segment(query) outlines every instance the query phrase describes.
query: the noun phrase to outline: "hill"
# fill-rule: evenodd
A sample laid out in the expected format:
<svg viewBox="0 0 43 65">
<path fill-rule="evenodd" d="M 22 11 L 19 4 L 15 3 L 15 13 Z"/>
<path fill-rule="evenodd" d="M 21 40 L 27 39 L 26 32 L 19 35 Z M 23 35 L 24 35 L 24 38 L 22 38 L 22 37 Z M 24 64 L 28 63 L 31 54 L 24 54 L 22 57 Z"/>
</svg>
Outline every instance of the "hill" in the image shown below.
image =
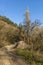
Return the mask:
<svg viewBox="0 0 43 65">
<path fill-rule="evenodd" d="M 0 47 L 5 45 L 13 43 L 11 44 L 15 43 L 13 42 L 17 40 L 13 39 L 14 37 L 13 36 L 17 34 L 18 29 L 16 24 L 12 24 L 14 23 L 12 22 L 7 18 L 3 16 L 0 16 Z"/>
<path fill-rule="evenodd" d="M 37 26 L 35 26 L 31 27 L 34 29 L 30 30 L 29 35 L 28 35 L 26 31 L 28 31 L 28 29 L 26 30 L 25 31 L 24 26 L 15 24 L 8 18 L 4 16 L 0 16 L 0 65 L 43 65 L 43 27 Z M 33 27 L 34 27 L 35 28 L 33 28 Z M 6 61 L 6 62 L 5 63 L 5 61 Z"/>
</svg>

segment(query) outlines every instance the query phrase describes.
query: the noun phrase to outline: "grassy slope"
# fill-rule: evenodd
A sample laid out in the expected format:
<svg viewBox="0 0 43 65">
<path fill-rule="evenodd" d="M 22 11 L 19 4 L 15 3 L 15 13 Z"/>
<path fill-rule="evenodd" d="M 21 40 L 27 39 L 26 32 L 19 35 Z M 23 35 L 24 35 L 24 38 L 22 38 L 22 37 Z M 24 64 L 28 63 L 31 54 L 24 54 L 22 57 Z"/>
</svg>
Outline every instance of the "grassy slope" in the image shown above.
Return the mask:
<svg viewBox="0 0 43 65">
<path fill-rule="evenodd" d="M 7 45 L 11 43 L 10 40 L 10 38 L 12 38 L 13 35 L 16 30 L 18 30 L 16 26 L 12 25 L 11 23 L 7 23 L 7 22 L 0 18 L 0 47 L 4 45 Z M 11 36 L 12 37 L 10 37 L 10 36 Z"/>
<path fill-rule="evenodd" d="M 15 33 L 16 36 L 17 32 L 18 32 L 18 27 L 16 26 L 13 23 L 11 23 L 11 21 L 10 21 L 8 19 L 6 20 L 6 18 L 0 17 L 0 48 L 2 46 L 8 45 L 14 43 L 13 41 L 15 41 L 15 38 L 13 37 Z M 18 56 L 22 56 L 23 59 L 25 59 L 25 61 L 29 63 L 29 65 L 43 65 L 43 53 L 40 53 L 38 49 L 37 51 L 33 50 L 31 51 L 31 50 L 30 51 L 29 50 L 27 51 L 28 50 L 16 49 L 16 53 Z M 36 45 L 36 43 L 34 44 L 34 47 L 38 47 L 41 44 L 41 48 L 42 48 L 42 50 L 43 50 L 43 41 L 42 41 L 42 44 L 41 44 L 41 41 L 40 44 L 39 43 Z M 40 48 L 39 48 L 40 49 Z M 43 52 L 43 51 L 42 51 Z"/>
</svg>

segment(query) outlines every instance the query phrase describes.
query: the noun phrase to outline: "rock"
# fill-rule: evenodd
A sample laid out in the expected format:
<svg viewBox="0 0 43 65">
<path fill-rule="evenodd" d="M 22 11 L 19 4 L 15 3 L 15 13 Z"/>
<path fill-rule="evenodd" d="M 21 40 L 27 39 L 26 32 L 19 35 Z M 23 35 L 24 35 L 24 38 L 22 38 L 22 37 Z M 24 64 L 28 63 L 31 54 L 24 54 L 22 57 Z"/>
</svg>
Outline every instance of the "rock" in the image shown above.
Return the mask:
<svg viewBox="0 0 43 65">
<path fill-rule="evenodd" d="M 17 48 L 24 49 L 28 47 L 28 43 L 27 45 L 24 41 L 19 41 L 18 44 Z"/>
</svg>

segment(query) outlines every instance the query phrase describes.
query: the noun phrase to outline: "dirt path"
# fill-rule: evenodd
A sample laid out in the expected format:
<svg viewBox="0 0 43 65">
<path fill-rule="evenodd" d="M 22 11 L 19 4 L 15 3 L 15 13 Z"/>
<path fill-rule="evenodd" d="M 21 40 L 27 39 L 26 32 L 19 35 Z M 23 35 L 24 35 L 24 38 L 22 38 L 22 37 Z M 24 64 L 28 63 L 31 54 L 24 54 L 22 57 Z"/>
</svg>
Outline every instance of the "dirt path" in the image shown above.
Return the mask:
<svg viewBox="0 0 43 65">
<path fill-rule="evenodd" d="M 7 50 L 7 49 L 3 47 L 3 48 L 0 49 L 0 65 L 28 65 L 24 62 L 26 61 L 23 61 L 20 57 L 16 55 L 14 51 L 10 50 Z"/>
</svg>

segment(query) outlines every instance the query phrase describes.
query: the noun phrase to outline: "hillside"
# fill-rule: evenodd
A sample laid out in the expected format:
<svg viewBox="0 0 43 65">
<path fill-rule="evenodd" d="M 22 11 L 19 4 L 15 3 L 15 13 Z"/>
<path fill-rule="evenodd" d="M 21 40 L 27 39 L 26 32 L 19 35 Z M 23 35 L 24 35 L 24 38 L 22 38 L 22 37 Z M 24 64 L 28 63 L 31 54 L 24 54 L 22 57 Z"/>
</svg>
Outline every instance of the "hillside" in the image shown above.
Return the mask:
<svg viewBox="0 0 43 65">
<path fill-rule="evenodd" d="M 31 30 L 30 29 L 31 33 L 30 31 L 28 36 L 28 32 L 27 31 L 26 33 L 24 27 L 20 25 L 14 24 L 10 19 L 5 17 L 6 16 L 0 16 L 0 65 L 43 65 L 43 27 L 38 26 L 34 26 L 34 27 L 31 32 Z M 28 29 L 26 30 L 28 31 Z M 6 62 L 5 63 L 5 61 L 6 61 Z"/>
<path fill-rule="evenodd" d="M 3 17 L 0 16 L 0 47 L 4 45 L 10 44 L 14 42 L 12 40 L 13 40 L 13 36 L 14 36 L 14 34 L 16 34 L 16 31 L 18 31 L 18 28 L 17 28 L 16 24 L 13 25 L 11 21 L 9 22 L 9 19 L 7 20 L 7 18 L 3 16 Z M 6 19 L 5 19 L 6 18 Z M 9 23 L 8 22 L 9 22 Z"/>
</svg>

